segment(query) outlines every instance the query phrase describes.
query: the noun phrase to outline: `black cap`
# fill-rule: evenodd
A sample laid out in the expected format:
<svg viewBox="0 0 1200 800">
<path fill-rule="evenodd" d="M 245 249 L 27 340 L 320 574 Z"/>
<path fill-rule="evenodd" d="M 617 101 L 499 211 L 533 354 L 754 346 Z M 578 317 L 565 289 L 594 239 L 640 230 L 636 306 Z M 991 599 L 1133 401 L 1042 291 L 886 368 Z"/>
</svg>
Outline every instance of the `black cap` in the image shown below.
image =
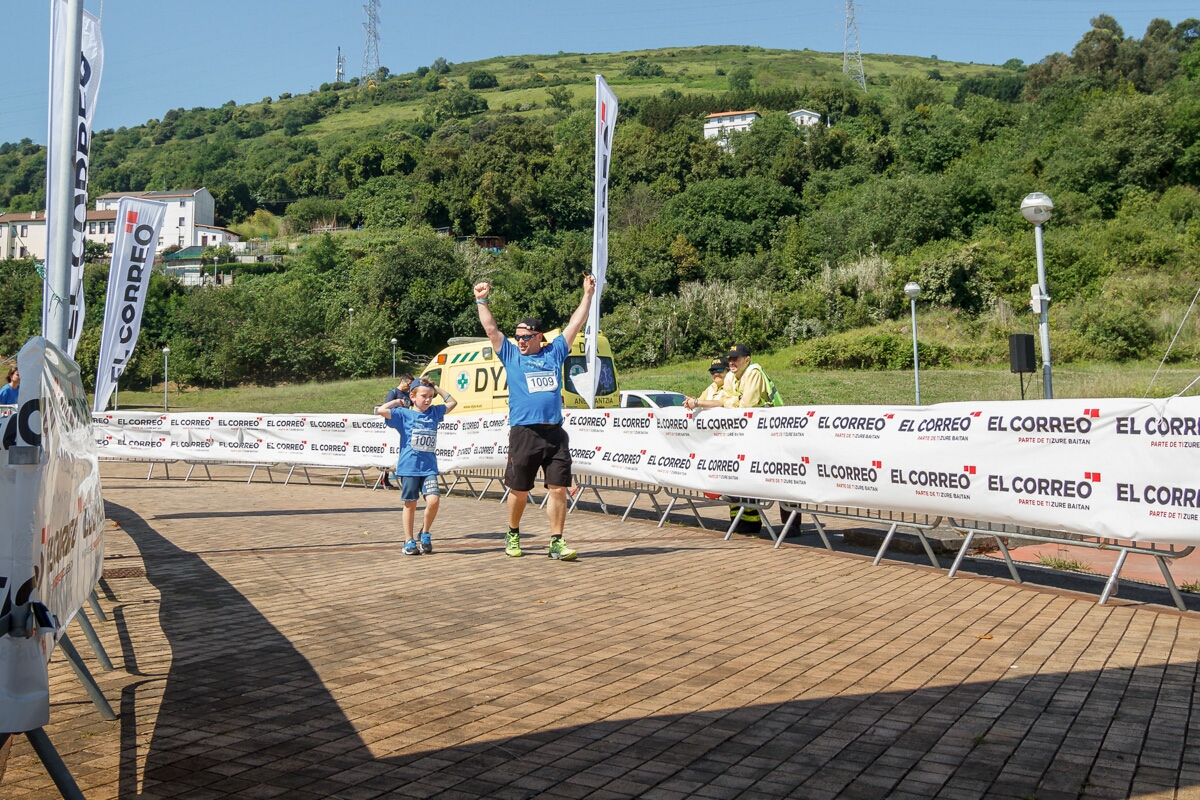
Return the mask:
<svg viewBox="0 0 1200 800">
<path fill-rule="evenodd" d="M 538 318 L 531 317 L 529 318 L 525 318 L 519 321 L 516 327 L 524 327 L 531 331 L 538 332 L 544 332 L 542 321 Z"/>
<path fill-rule="evenodd" d="M 719 357 L 712 360 L 708 371 L 711 373 L 718 371 L 728 371 L 728 360 L 723 357 Z"/>
<path fill-rule="evenodd" d="M 733 358 L 748 357 L 752 354 L 750 348 L 744 344 L 733 344 L 730 348 L 729 352 L 726 354 L 726 358 Z"/>
</svg>

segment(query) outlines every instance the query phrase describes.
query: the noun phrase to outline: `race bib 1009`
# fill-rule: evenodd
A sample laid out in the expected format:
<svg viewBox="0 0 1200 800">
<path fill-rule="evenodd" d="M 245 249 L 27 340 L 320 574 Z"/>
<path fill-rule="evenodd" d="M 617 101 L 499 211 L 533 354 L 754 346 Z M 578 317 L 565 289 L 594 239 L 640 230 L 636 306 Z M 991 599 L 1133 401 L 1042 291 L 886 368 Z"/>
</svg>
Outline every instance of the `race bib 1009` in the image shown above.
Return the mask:
<svg viewBox="0 0 1200 800">
<path fill-rule="evenodd" d="M 424 452 L 431 453 L 436 452 L 436 442 L 437 436 L 436 431 L 413 431 L 410 440 L 412 449 L 419 452 Z"/>
<path fill-rule="evenodd" d="M 558 390 L 559 386 L 557 373 L 553 371 L 543 371 L 526 373 L 527 388 L 529 393 L 553 392 Z"/>
</svg>

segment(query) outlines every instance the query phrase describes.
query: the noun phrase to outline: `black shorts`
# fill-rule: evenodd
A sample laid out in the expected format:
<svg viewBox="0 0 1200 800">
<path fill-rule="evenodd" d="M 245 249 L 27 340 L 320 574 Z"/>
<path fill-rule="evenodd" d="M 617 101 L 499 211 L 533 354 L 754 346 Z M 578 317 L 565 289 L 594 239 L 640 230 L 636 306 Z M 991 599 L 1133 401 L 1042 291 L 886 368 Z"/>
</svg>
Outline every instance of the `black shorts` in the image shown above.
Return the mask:
<svg viewBox="0 0 1200 800">
<path fill-rule="evenodd" d="M 560 425 L 542 424 L 526 426 L 514 426 L 510 428 L 508 460 L 504 480 L 506 486 L 515 491 L 528 491 L 533 489 L 539 468 L 543 471 L 546 485 L 569 487 L 571 483 L 571 460 L 568 434 Z"/>
</svg>

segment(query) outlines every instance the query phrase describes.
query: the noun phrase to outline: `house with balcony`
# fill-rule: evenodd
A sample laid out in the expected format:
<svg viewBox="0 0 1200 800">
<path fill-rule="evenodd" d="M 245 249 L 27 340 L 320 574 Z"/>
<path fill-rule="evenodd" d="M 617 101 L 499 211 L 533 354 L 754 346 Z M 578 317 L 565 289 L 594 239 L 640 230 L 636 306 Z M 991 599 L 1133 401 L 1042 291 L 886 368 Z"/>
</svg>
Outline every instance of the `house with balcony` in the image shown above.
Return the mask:
<svg viewBox="0 0 1200 800">
<path fill-rule="evenodd" d="M 755 110 L 742 110 L 713 113 L 706 116 L 703 128 L 704 139 L 716 139 L 718 144 L 724 149 L 729 149 L 729 135 L 735 131 L 747 131 L 761 115 Z"/>
</svg>

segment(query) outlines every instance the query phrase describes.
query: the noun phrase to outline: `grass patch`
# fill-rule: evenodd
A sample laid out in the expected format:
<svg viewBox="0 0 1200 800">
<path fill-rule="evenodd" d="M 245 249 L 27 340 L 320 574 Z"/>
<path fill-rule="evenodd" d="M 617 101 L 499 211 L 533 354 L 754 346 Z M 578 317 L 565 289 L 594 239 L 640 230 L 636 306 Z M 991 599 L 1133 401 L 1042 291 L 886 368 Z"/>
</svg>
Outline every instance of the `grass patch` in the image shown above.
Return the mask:
<svg viewBox="0 0 1200 800">
<path fill-rule="evenodd" d="M 1192 593 L 1200 593 L 1200 581 L 1185 583 L 1178 586 L 1181 591 Z"/>
<path fill-rule="evenodd" d="M 1093 572 L 1091 565 L 1066 555 L 1065 551 L 1060 550 L 1057 555 L 1049 555 L 1045 554 L 1039 555 L 1038 560 L 1042 565 L 1058 570 L 1078 572 Z"/>
</svg>

